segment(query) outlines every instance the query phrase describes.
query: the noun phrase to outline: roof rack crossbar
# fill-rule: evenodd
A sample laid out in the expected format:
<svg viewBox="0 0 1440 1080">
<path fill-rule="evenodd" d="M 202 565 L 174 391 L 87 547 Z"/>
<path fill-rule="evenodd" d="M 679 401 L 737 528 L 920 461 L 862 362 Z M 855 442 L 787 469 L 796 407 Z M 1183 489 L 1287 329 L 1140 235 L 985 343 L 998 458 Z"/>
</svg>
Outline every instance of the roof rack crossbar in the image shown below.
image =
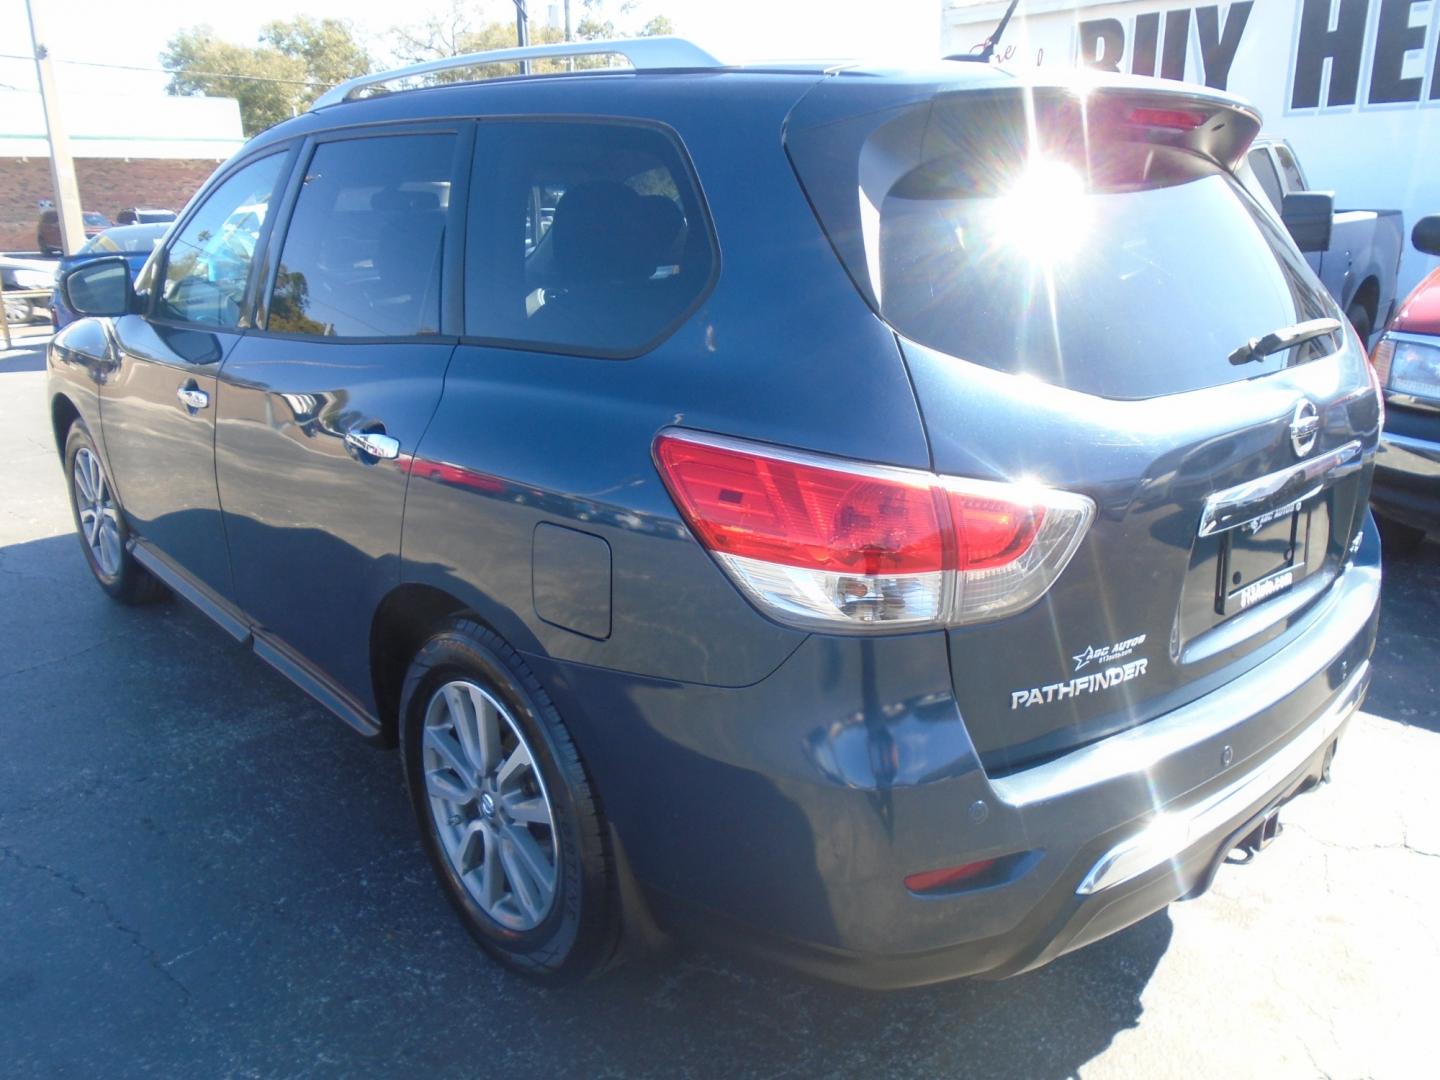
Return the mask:
<svg viewBox="0 0 1440 1080">
<path fill-rule="evenodd" d="M 388 82 L 451 70 L 509 61 L 564 58 L 610 54 L 624 56 L 636 70 L 721 68 L 725 65 L 709 53 L 685 39 L 670 35 L 630 39 L 576 41 L 469 53 L 356 77 L 331 88 L 313 102 L 311 111 L 338 104 L 356 97 L 364 89 Z"/>
</svg>

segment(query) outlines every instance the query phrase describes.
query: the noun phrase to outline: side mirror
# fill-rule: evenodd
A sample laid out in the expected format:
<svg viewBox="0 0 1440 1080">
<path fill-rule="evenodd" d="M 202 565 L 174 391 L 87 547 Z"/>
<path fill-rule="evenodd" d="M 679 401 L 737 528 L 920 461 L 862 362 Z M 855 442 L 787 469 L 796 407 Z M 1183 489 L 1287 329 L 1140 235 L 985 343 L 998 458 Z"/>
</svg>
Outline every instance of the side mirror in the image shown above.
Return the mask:
<svg viewBox="0 0 1440 1080">
<path fill-rule="evenodd" d="M 1420 252 L 1431 255 L 1440 255 L 1440 214 L 1432 214 L 1419 219 L 1412 228 L 1411 239 L 1413 246 Z"/>
<path fill-rule="evenodd" d="M 1302 252 L 1323 252 L 1330 247 L 1334 210 L 1334 192 L 1303 191 L 1286 194 L 1283 198 L 1281 212 L 1282 221 L 1297 245 Z"/>
<path fill-rule="evenodd" d="M 128 264 L 124 257 L 112 256 L 87 262 L 72 269 L 63 275 L 60 287 L 67 305 L 80 316 L 115 317 L 131 312 L 135 305 L 135 295 Z"/>
</svg>

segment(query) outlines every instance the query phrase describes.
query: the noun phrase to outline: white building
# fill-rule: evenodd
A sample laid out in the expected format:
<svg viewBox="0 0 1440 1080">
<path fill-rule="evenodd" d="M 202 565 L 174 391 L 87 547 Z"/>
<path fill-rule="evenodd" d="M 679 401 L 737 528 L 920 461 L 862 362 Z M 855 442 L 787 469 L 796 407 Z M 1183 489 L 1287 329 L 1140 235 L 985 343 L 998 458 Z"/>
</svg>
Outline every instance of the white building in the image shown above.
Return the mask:
<svg viewBox="0 0 1440 1080">
<path fill-rule="evenodd" d="M 1250 0 L 1205 4 L 1167 0 L 1022 0 L 999 51 L 1007 64 L 1091 65 L 1115 71 L 1182 79 L 1226 89 L 1252 101 L 1264 115 L 1264 135 L 1287 138 L 1296 149 L 1312 187 L 1335 190 L 1340 208 L 1401 208 L 1408 228 L 1419 216 L 1440 211 L 1440 4 L 1437 0 Z M 966 52 L 985 39 L 1001 17 L 1007 4 L 996 0 L 942 0 L 942 39 L 945 53 Z M 1437 261 L 1407 247 L 1399 281 L 1402 296 Z"/>
</svg>

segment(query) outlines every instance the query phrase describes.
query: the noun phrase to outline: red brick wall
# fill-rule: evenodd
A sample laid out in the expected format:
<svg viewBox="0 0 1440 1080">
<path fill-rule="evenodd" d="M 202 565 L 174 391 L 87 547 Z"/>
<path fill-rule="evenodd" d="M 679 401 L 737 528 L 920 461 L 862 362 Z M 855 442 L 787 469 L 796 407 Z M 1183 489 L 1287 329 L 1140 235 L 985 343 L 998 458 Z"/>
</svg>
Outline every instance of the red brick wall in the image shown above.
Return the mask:
<svg viewBox="0 0 1440 1080">
<path fill-rule="evenodd" d="M 75 163 L 82 208 L 103 213 L 112 220 L 121 208 L 136 206 L 180 210 L 220 162 L 211 160 L 104 159 L 79 158 Z M 48 158 L 0 158 L 0 251 L 35 250 L 40 199 L 54 199 Z"/>
</svg>

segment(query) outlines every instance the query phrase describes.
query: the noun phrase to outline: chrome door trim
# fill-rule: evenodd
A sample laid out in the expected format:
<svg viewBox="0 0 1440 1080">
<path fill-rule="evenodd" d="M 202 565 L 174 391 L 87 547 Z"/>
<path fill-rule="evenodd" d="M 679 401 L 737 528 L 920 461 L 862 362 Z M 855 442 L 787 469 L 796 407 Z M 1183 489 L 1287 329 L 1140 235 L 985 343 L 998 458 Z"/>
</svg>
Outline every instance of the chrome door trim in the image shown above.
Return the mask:
<svg viewBox="0 0 1440 1080">
<path fill-rule="evenodd" d="M 399 456 L 400 444 L 399 439 L 377 432 L 351 430 L 345 434 L 346 444 L 356 450 L 373 458 L 384 460 L 393 460 Z"/>
<path fill-rule="evenodd" d="M 195 387 L 185 386 L 177 389 L 177 399 L 187 408 L 197 411 L 209 407 L 209 393 Z"/>
</svg>

